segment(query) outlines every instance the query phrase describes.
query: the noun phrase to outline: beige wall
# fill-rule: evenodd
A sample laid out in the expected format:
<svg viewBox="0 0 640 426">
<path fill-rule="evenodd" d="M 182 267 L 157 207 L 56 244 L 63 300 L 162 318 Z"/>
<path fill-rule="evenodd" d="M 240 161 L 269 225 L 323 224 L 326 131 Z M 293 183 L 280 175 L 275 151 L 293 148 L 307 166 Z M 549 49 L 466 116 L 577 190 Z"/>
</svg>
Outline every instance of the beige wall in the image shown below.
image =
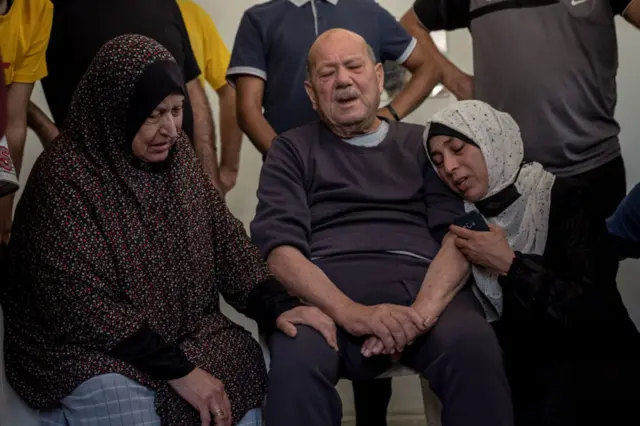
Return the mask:
<svg viewBox="0 0 640 426">
<path fill-rule="evenodd" d="M 640 123 L 637 106 L 640 98 L 640 86 L 636 80 L 640 73 L 640 58 L 637 54 L 637 47 L 640 42 L 640 33 L 625 23 L 620 22 L 619 29 L 621 52 L 619 84 L 620 97 L 618 115 L 623 128 L 622 137 L 628 169 L 629 183 L 634 184 L 640 180 Z M 255 212 L 256 200 L 255 196 L 261 159 L 257 152 L 249 142 L 245 140 L 242 152 L 241 170 L 237 186 L 228 196 L 228 202 L 231 210 L 247 227 Z M 199 0 L 198 2 L 210 13 L 227 45 L 231 47 L 240 18 L 245 9 L 259 2 L 250 0 Z M 392 415 L 417 415 L 422 412 L 420 389 L 416 378 L 409 377 L 395 380 L 391 411 Z M 635 319 L 640 323 L 640 287 L 637 280 L 640 275 L 640 266 L 634 262 L 627 262 L 623 266 L 620 276 L 621 289 Z M 456 31 L 448 35 L 448 46 L 451 59 L 466 71 L 472 71 L 472 61 L 470 37 L 467 31 Z M 406 120 L 422 124 L 437 110 L 454 99 L 430 99 Z M 30 132 L 26 150 L 21 185 L 25 184 L 28 173 L 41 150 L 36 138 Z M 412 5 L 412 0 L 380 0 L 379 2 L 398 17 Z M 340 392 L 343 397 L 345 416 L 351 416 L 353 412 L 352 396 L 349 384 L 340 383 Z M 228 314 L 255 332 L 255 327 L 251 322 L 237 314 L 227 307 Z M 32 98 L 41 106 L 46 106 L 40 87 L 37 88 Z M 217 121 L 218 112 L 216 94 L 210 91 Z"/>
</svg>

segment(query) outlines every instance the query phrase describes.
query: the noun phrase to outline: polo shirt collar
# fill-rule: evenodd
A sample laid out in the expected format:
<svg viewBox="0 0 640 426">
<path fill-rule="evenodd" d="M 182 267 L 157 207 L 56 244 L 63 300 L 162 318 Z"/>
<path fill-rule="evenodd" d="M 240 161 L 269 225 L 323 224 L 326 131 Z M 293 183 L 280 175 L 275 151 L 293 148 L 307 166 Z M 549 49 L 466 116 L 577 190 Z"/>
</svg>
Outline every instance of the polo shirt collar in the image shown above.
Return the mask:
<svg viewBox="0 0 640 426">
<path fill-rule="evenodd" d="M 287 0 L 289 1 L 295 5 L 299 7 L 300 7 L 311 1 L 312 0 Z M 323 0 L 334 5 L 338 4 L 338 0 Z"/>
</svg>

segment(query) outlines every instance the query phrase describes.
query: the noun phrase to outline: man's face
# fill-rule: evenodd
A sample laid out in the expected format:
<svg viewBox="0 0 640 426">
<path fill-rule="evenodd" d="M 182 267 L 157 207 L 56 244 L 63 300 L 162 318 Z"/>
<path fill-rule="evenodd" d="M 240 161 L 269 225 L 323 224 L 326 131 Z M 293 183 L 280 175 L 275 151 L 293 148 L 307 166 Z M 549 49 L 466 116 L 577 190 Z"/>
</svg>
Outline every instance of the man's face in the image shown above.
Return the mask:
<svg viewBox="0 0 640 426">
<path fill-rule="evenodd" d="M 375 64 L 369 56 L 365 41 L 353 34 L 347 33 L 340 33 L 326 37 L 315 47 L 310 65 L 310 80 L 305 85 L 314 108 L 323 120 L 332 127 L 345 128 L 356 128 L 365 127 L 374 121 L 383 88 L 383 70 L 381 64 Z"/>
</svg>

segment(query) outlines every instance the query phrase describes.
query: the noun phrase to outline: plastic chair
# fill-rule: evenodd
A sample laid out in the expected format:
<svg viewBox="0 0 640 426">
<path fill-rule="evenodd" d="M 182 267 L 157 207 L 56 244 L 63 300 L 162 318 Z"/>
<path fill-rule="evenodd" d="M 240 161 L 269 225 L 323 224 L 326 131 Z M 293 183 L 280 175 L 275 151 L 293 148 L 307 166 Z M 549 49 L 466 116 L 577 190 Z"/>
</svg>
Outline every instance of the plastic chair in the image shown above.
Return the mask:
<svg viewBox="0 0 640 426">
<path fill-rule="evenodd" d="M 0 425 L 5 426 L 40 426 L 39 417 L 37 413 L 29 408 L 17 395 L 13 389 L 8 384 L 5 373 L 4 358 L 4 316 L 0 305 Z"/>
<path fill-rule="evenodd" d="M 428 383 L 424 378 L 420 377 L 425 415 L 428 426 L 441 426 L 441 404 L 438 397 L 431 390 Z M 379 376 L 377 378 L 399 377 L 413 375 L 418 375 L 418 373 L 400 364 L 394 364 L 390 370 Z M 264 335 L 260 333 L 259 342 L 262 349 L 266 365 L 268 370 L 270 363 L 270 355 L 268 345 Z"/>
</svg>

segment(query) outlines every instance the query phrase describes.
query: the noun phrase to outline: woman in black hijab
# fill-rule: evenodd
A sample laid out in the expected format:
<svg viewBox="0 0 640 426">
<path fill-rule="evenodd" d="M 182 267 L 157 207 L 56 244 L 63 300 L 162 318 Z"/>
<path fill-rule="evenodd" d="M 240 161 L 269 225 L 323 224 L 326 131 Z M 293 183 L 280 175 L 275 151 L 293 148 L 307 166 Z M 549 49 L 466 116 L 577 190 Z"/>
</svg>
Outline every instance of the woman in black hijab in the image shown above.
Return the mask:
<svg viewBox="0 0 640 426">
<path fill-rule="evenodd" d="M 38 159 L 17 210 L 10 250 L 14 278 L 3 289 L 3 304 L 6 314 L 6 359 L 9 382 L 30 407 L 40 410 L 47 423 L 63 425 L 110 424 L 191 426 L 199 423 L 223 425 L 257 423 L 265 392 L 265 367 L 260 347 L 247 331 L 232 322 L 220 312 L 219 296 L 269 330 L 277 326 L 294 336 L 293 322 L 315 326 L 331 339 L 334 326 L 319 310 L 303 306 L 287 294 L 269 272 L 256 249 L 251 245 L 240 222 L 229 213 L 222 199 L 198 163 L 190 143 L 181 130 L 184 85 L 181 73 L 171 55 L 158 43 L 143 36 L 129 35 L 110 40 L 99 52 L 75 94 L 66 126 L 48 151 Z"/>
</svg>

